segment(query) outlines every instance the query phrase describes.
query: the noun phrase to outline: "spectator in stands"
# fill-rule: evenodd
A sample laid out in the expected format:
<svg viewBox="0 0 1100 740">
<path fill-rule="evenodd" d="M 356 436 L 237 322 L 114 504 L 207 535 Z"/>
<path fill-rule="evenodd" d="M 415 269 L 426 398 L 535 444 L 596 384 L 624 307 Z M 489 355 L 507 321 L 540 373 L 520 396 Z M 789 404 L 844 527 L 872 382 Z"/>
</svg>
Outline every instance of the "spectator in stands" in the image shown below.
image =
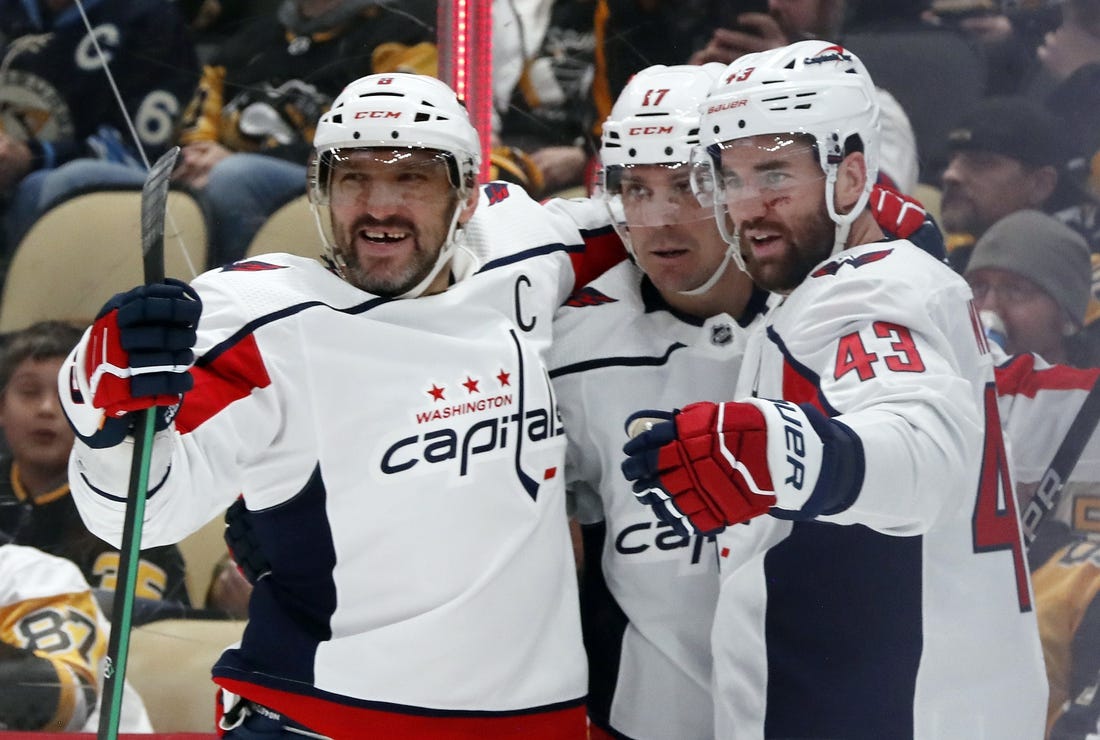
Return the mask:
<svg viewBox="0 0 1100 740">
<path fill-rule="evenodd" d="M 85 580 L 71 562 L 31 548 L 0 543 L 0 728 L 8 730 L 95 731 L 98 723 L 97 707 L 105 668 L 109 626 Z M 153 732 L 140 697 L 126 685 L 119 728 L 127 732 Z"/>
<path fill-rule="evenodd" d="M 87 4 L 86 14 L 95 34 L 90 36 L 74 0 L 29 0 L 0 4 L 0 33 L 6 40 L 0 72 L 0 192 L 6 199 L 6 249 L 9 254 L 39 214 L 61 193 L 80 185 L 64 164 L 94 161 L 117 163 L 107 171 L 117 173 L 114 178 L 96 179 L 97 183 L 128 182 L 142 170 L 141 157 L 106 71 L 110 71 L 141 146 L 152 160 L 170 144 L 177 118 L 194 87 L 199 66 L 183 20 L 170 0 L 106 0 Z M 102 60 L 91 43 L 93 39 L 104 54 Z"/>
<path fill-rule="evenodd" d="M 706 45 L 693 53 L 689 62 L 693 64 L 716 62 L 727 64 L 743 54 L 777 48 L 798 40 L 810 38 L 840 38 L 842 24 L 846 10 L 846 0 L 767 0 L 765 5 L 767 12 L 737 12 L 724 27 L 716 27 Z M 743 3 L 751 6 L 757 3 Z"/>
<path fill-rule="evenodd" d="M 1071 157 L 1055 117 L 1033 99 L 1015 96 L 988 98 L 975 105 L 947 135 L 951 154 L 942 177 L 943 193 L 941 208 L 943 225 L 948 234 L 949 259 L 956 270 L 963 273 L 975 241 L 994 223 L 1017 210 L 1034 209 L 1056 214 L 1088 198 L 1065 168 Z"/>
<path fill-rule="evenodd" d="M 494 163 L 499 166 L 510 160 L 516 165 L 525 166 L 530 175 L 527 182 L 515 177 L 534 195 L 541 196 L 582 184 L 585 167 L 595 147 L 591 138 L 595 117 L 591 91 L 595 54 L 594 0 L 542 0 L 527 7 L 511 3 L 497 3 L 494 8 L 494 98 L 499 120 L 499 142 L 511 151 L 494 151 Z M 531 161 L 525 162 L 522 153 L 527 153 Z"/>
<path fill-rule="evenodd" d="M 1043 80 L 1056 82 L 1064 80 L 1084 65 L 1100 62 L 1100 0 L 1064 0 L 1061 4 L 1061 23 L 1052 31 L 1046 34 L 1036 52 L 1037 58 L 1043 73 L 1043 78 L 1036 81 L 1038 89 L 1042 89 Z"/>
<path fill-rule="evenodd" d="M 429 0 L 410 0 L 398 8 L 368 0 L 283 0 L 276 14 L 257 16 L 221 45 L 203 69 L 198 88 L 183 114 L 177 141 L 184 147 L 173 179 L 197 192 L 208 218 L 211 238 L 209 263 L 213 266 L 239 259 L 266 218 L 285 203 L 305 193 L 306 165 L 315 122 L 348 79 L 374 72 L 397 70 L 434 72 L 435 50 L 432 44 L 435 4 Z M 81 168 L 56 189 L 70 191 L 117 183 L 140 184 L 144 173 L 98 163 Z M 433 68 L 420 69 L 426 58 Z M 56 200 L 61 196 L 52 191 L 49 198 Z"/>
<path fill-rule="evenodd" d="M 119 551 L 87 531 L 71 498 L 68 482 L 68 460 L 74 436 L 61 411 L 56 377 L 62 362 L 81 336 L 81 330 L 64 322 L 41 322 L 11 335 L 0 355 L 0 425 L 12 453 L 0 460 L 0 541 L 32 546 L 75 562 L 93 588 L 113 590 L 117 579 Z M 185 582 L 185 566 L 177 546 L 144 549 L 139 566 L 137 596 L 146 600 L 190 604 Z"/>
<path fill-rule="evenodd" d="M 995 224 L 977 242 L 966 275 L 982 313 L 993 311 L 1003 320 L 1006 350 L 1016 353 L 997 367 L 996 378 L 1001 419 L 1009 448 L 1015 490 L 1025 528 L 1034 535 L 1027 540 L 1036 610 L 1050 692 L 1048 703 L 1048 738 L 1083 740 L 1100 716 L 1096 687 L 1100 663 L 1100 553 L 1096 540 L 1100 486 L 1100 435 L 1095 434 L 1097 416 L 1089 417 L 1085 400 L 1100 376 L 1100 364 L 1095 353 L 1084 352 L 1077 333 L 1089 298 L 1088 252 L 1082 237 L 1058 221 L 1035 210 L 1014 212 Z M 1043 487 L 1045 498 L 1060 486 L 1061 502 L 1038 525 L 1036 491 Z M 1066 443 L 1084 445 L 1079 458 L 1066 459 Z"/>
<path fill-rule="evenodd" d="M 848 13 L 841 42 L 862 60 L 879 87 L 889 91 L 898 101 L 912 123 L 920 156 L 920 182 L 934 183 L 946 162 L 945 139 L 953 120 L 944 111 L 964 112 L 985 94 L 987 81 L 986 60 L 978 44 L 954 27 L 934 24 L 923 18 L 931 0 L 848 0 Z"/>
<path fill-rule="evenodd" d="M 1089 297 L 1091 273 L 1088 245 L 1080 235 L 1054 218 L 1035 210 L 1025 209 L 1009 214 L 989 228 L 977 242 L 965 272 L 979 310 L 995 315 L 1001 321 L 997 329 L 1004 334 L 1003 347 L 1010 354 L 1034 352 L 1049 362 L 1085 367 L 1100 364 L 1094 348 L 1078 341 Z"/>
</svg>

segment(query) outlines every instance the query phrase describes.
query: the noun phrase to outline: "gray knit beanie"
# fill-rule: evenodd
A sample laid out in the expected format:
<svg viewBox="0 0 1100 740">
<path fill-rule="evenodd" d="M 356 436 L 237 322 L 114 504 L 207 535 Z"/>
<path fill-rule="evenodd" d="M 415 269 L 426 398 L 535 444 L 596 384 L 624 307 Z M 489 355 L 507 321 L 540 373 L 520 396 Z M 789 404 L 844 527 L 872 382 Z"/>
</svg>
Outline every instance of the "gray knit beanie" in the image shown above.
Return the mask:
<svg viewBox="0 0 1100 740">
<path fill-rule="evenodd" d="M 1054 218 L 1036 210 L 1022 210 L 1011 214 L 998 221 L 980 237 L 975 246 L 966 270 L 967 275 L 978 269 L 992 268 L 1011 271 L 1032 281 L 1057 302 L 1078 326 L 1082 324 L 1090 297 L 1091 283 L 1091 263 L 1089 249 L 1083 237 Z"/>
</svg>

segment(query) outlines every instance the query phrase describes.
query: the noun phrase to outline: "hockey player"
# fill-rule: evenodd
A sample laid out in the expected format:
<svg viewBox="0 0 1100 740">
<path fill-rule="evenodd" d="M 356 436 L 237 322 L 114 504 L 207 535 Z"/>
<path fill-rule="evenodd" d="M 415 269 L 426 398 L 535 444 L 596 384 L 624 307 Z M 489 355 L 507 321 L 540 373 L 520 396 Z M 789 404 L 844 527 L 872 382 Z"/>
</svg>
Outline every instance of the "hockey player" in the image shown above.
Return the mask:
<svg viewBox="0 0 1100 740">
<path fill-rule="evenodd" d="M 622 420 L 640 404 L 671 407 L 702 398 L 718 401 L 732 396 L 747 326 L 764 312 L 767 293 L 754 288 L 749 277 L 732 262 L 729 248 L 718 231 L 711 208 L 702 208 L 691 193 L 689 155 L 698 138 L 700 105 L 724 65 L 651 67 L 633 76 L 602 126 L 600 192 L 633 259 L 615 267 L 573 296 L 557 314 L 550 366 L 568 439 L 566 483 L 576 502 L 583 539 L 582 621 L 589 660 L 588 711 L 594 737 L 713 739 L 709 631 L 718 592 L 717 561 L 713 536 L 677 534 L 637 504 L 619 470 L 624 434 Z"/>
<path fill-rule="evenodd" d="M 683 534 L 718 533 L 721 586 L 712 639 L 715 679 L 716 737 L 973 738 L 1042 737 L 1046 688 L 1026 565 L 999 424 L 992 366 L 966 283 L 905 240 L 886 241 L 866 207 L 876 169 L 878 116 L 871 80 L 861 62 L 845 48 L 822 41 L 807 41 L 734 61 L 704 106 L 700 131 L 712 175 L 696 180 L 700 194 L 713 196 L 719 225 L 744 260 L 755 282 L 784 296 L 750 338 L 738 379 L 738 402 L 690 404 L 627 443 L 624 471 L 645 503 Z"/>
<path fill-rule="evenodd" d="M 226 651 L 214 669 L 215 682 L 243 700 L 227 705 L 223 728 L 266 726 L 338 737 L 584 738 L 585 665 L 564 499 L 564 436 L 543 362 L 554 310 L 575 287 L 623 256 L 612 231 L 586 232 L 503 182 L 477 187 L 480 145 L 464 109 L 446 84 L 415 74 L 365 76 L 348 86 L 318 123 L 309 192 L 334 265 L 332 273 L 313 260 L 271 254 L 204 274 L 188 286 L 166 282 L 115 296 L 60 373 L 67 412 L 78 434 L 71 463 L 74 493 L 90 525 L 107 540 L 119 540 L 130 453 L 127 412 L 175 402 L 155 443 L 143 543 L 177 542 L 242 495 L 266 567 L 251 596 L 248 625 L 239 647 Z M 602 237 L 613 249 L 585 248 Z"/>
<path fill-rule="evenodd" d="M 102 684 L 109 626 L 90 588 L 74 564 L 32 548 L 5 543 L 0 546 L 0 728 L 11 730 L 94 730 L 97 725 L 96 707 Z M 127 732 L 153 732 L 140 697 L 126 684 L 120 726 Z"/>
</svg>

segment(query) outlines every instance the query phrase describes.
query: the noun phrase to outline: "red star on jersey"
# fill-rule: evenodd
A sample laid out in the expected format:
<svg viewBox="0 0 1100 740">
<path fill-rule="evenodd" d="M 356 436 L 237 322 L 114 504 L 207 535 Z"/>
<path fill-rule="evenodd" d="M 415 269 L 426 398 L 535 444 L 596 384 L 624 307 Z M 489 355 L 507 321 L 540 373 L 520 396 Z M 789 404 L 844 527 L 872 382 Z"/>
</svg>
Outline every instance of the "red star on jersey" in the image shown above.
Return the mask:
<svg viewBox="0 0 1100 740">
<path fill-rule="evenodd" d="M 471 379 L 468 375 L 466 381 L 462 383 L 467 389 L 468 393 L 472 393 L 479 392 L 478 385 L 479 381 Z"/>
<path fill-rule="evenodd" d="M 427 391 L 433 398 L 433 400 L 444 400 L 444 388 L 439 388 L 433 382 L 433 386 Z"/>
<path fill-rule="evenodd" d="M 502 387 L 505 386 L 510 386 L 510 373 L 506 372 L 502 369 L 496 377 Z"/>
</svg>

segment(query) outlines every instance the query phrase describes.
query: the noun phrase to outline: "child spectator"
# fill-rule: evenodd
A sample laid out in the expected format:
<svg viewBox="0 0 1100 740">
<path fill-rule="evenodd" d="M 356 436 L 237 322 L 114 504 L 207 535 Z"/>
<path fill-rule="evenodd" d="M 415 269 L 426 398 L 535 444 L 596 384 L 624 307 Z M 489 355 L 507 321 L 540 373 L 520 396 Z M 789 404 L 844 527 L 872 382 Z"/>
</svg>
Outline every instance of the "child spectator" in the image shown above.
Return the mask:
<svg viewBox="0 0 1100 740">
<path fill-rule="evenodd" d="M 0 541 L 28 545 L 75 562 L 93 588 L 113 590 L 117 579 L 119 551 L 87 531 L 71 498 L 68 482 L 68 460 L 74 436 L 61 411 L 56 377 L 62 362 L 81 336 L 81 329 L 64 322 L 40 322 L 11 335 L 0 355 L 0 424 L 11 452 L 0 460 Z M 177 546 L 143 549 L 138 574 L 137 596 L 142 599 L 190 604 L 185 583 L 185 564 Z"/>
</svg>

